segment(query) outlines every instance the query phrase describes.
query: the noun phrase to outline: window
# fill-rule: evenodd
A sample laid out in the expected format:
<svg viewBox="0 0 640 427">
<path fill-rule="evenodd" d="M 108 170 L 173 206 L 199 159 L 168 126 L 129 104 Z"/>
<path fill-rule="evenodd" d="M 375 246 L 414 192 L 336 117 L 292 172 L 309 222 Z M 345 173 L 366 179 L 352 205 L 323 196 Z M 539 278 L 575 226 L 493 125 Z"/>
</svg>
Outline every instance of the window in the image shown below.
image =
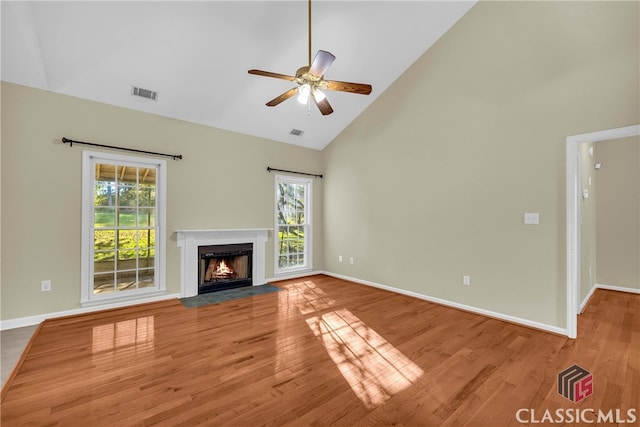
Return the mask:
<svg viewBox="0 0 640 427">
<path fill-rule="evenodd" d="M 276 175 L 276 214 L 275 225 L 277 232 L 275 242 L 275 274 L 312 268 L 311 247 L 311 202 L 312 180 Z"/>
<path fill-rule="evenodd" d="M 82 283 L 81 302 L 85 304 L 159 293 L 165 291 L 164 276 L 165 215 L 164 202 L 166 161 L 84 151 L 83 156 L 82 269 Z"/>
</svg>

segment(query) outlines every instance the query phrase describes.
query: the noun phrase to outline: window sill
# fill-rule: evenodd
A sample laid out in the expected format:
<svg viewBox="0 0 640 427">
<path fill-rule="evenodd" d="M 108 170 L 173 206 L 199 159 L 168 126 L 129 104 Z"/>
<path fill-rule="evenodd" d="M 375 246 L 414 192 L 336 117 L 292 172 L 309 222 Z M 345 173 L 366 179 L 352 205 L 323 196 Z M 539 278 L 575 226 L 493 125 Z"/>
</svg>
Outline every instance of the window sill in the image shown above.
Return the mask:
<svg viewBox="0 0 640 427">
<path fill-rule="evenodd" d="M 299 268 L 283 270 L 278 271 L 274 272 L 274 277 L 277 278 L 288 276 L 294 276 L 306 273 L 310 273 L 314 271 L 312 267 L 305 267 L 303 268 Z"/>
</svg>

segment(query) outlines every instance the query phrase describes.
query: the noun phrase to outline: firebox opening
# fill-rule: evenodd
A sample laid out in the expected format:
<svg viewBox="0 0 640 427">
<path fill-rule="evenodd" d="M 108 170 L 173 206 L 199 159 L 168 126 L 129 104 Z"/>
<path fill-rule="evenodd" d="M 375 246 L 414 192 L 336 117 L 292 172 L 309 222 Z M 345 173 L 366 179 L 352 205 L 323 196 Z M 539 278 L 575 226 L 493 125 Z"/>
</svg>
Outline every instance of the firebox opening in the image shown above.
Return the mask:
<svg viewBox="0 0 640 427">
<path fill-rule="evenodd" d="M 199 279 L 198 294 L 199 294 L 252 285 L 252 260 L 253 244 L 250 243 L 246 244 L 237 244 L 202 246 L 199 247 Z"/>
</svg>

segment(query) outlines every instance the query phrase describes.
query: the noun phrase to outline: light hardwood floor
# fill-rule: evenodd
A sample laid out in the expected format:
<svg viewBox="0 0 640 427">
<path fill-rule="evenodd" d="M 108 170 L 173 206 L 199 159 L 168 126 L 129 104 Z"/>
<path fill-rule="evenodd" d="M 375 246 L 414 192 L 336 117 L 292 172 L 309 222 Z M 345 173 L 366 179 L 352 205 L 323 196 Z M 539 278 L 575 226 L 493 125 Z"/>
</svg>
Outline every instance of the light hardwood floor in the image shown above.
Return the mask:
<svg viewBox="0 0 640 427">
<path fill-rule="evenodd" d="M 325 276 L 313 276 L 305 279 L 277 282 L 282 291 L 188 310 L 176 300 L 48 321 L 35 334 L 22 365 L 3 391 L 1 426 L 180 426 L 207 425 L 254 426 L 307 425 L 502 426 L 519 425 L 515 413 L 524 407 L 523 418 L 541 417 L 546 409 L 618 409 L 628 422 L 627 410 L 640 407 L 640 295 L 597 290 L 585 312 L 579 317 L 579 337 L 575 340 Z M 593 373 L 593 394 L 576 404 L 557 394 L 557 373 L 576 363 Z"/>
</svg>

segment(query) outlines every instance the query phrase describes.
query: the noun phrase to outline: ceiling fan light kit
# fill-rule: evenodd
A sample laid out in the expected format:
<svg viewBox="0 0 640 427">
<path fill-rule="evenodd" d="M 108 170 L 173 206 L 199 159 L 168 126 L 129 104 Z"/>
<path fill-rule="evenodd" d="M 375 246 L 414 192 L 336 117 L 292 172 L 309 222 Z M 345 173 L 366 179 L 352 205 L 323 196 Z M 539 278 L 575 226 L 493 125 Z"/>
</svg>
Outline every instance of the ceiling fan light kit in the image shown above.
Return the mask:
<svg viewBox="0 0 640 427">
<path fill-rule="evenodd" d="M 302 104 L 307 104 L 309 99 L 309 96 L 311 92 L 311 88 L 309 84 L 305 83 L 298 87 L 298 92 L 299 94 L 297 100 Z"/>
<path fill-rule="evenodd" d="M 301 67 L 295 72 L 295 77 L 282 74 L 253 69 L 247 71 L 251 74 L 282 79 L 294 82 L 298 85 L 266 103 L 268 107 L 273 107 L 297 94 L 297 101 L 303 104 L 309 105 L 311 97 L 323 116 L 334 112 L 323 90 L 341 91 L 358 94 L 367 95 L 371 93 L 373 87 L 368 84 L 324 80 L 324 75 L 336 58 L 329 52 L 320 49 L 311 62 L 311 0 L 308 0 L 308 57 L 310 65 Z"/>
</svg>

